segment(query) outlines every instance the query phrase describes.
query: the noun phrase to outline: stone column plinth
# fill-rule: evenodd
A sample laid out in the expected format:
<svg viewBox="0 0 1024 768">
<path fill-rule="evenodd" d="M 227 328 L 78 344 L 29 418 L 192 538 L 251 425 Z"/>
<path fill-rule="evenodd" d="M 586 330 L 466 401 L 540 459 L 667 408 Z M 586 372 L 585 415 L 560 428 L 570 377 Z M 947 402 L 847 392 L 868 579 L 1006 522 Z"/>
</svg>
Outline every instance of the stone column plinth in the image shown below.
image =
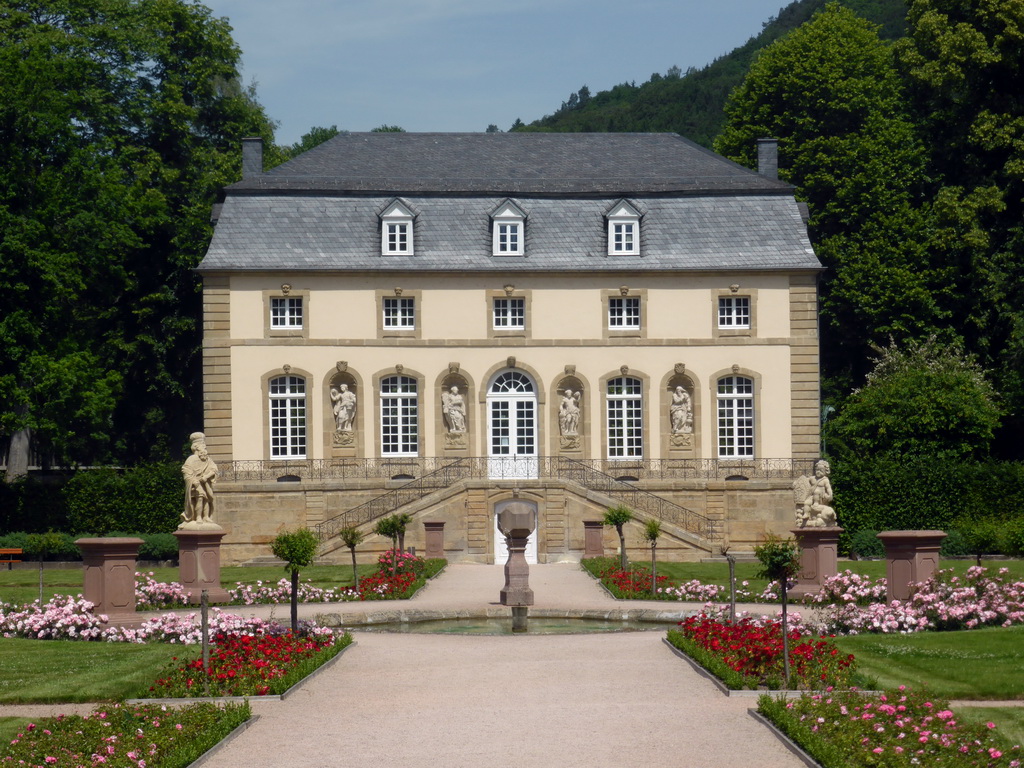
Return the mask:
<svg viewBox="0 0 1024 768">
<path fill-rule="evenodd" d="M 877 537 L 883 542 L 886 552 L 887 598 L 889 602 L 896 600 L 905 600 L 910 597 L 911 585 L 925 581 L 933 575 L 938 568 L 939 552 L 942 540 L 948 535 L 944 532 L 937 530 L 901 530 L 880 532 Z"/>
<path fill-rule="evenodd" d="M 800 550 L 800 569 L 796 584 L 789 592 L 789 596 L 795 600 L 802 599 L 805 595 L 817 593 L 826 579 L 837 574 L 838 541 L 843 529 L 839 527 L 822 527 L 820 528 L 801 528 L 792 530 Z"/>
<path fill-rule="evenodd" d="M 82 553 L 84 570 L 83 581 L 83 597 L 95 606 L 94 613 L 107 616 L 108 624 L 120 626 L 143 623 L 136 613 L 135 581 L 137 553 L 144 540 L 133 537 L 110 537 L 106 538 L 84 538 L 75 541 Z"/>
<path fill-rule="evenodd" d="M 604 531 L 604 524 L 600 521 L 583 521 L 585 531 L 584 546 L 584 557 L 600 557 L 604 555 L 603 539 Z"/>
<path fill-rule="evenodd" d="M 424 522 L 426 551 L 425 550 L 425 558 L 444 558 L 444 522 Z"/>
<path fill-rule="evenodd" d="M 207 590 L 209 603 L 226 603 L 231 600 L 227 592 L 220 584 L 220 541 L 227 533 L 222 529 L 209 527 L 202 530 L 179 529 L 173 533 L 179 542 L 179 567 L 180 581 L 184 588 L 190 592 L 190 604 L 200 604 L 202 590 Z"/>
</svg>

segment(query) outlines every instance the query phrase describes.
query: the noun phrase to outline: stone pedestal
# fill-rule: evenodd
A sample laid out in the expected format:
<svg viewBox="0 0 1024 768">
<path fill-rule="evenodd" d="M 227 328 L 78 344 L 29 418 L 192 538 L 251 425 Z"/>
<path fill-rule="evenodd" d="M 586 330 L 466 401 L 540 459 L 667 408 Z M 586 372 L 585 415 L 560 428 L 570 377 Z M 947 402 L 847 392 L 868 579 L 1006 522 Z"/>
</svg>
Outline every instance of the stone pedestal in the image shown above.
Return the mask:
<svg viewBox="0 0 1024 768">
<path fill-rule="evenodd" d="M 584 546 L 584 557 L 600 557 L 604 555 L 603 539 L 604 531 L 604 524 L 600 521 L 583 521 L 585 531 Z"/>
<path fill-rule="evenodd" d="M 793 600 L 801 600 L 805 595 L 817 593 L 826 579 L 837 574 L 838 541 L 843 529 L 839 527 L 822 527 L 820 528 L 801 528 L 792 530 L 800 550 L 800 569 L 796 584 L 788 593 Z"/>
<path fill-rule="evenodd" d="M 427 559 L 444 557 L 444 522 L 424 522 L 425 534 L 425 556 Z"/>
<path fill-rule="evenodd" d="M 537 516 L 537 504 L 529 501 L 511 500 L 497 503 L 496 513 L 499 530 L 505 535 L 508 543 L 508 559 L 505 565 L 505 584 L 500 593 L 500 604 L 512 607 L 513 632 L 525 632 L 527 628 L 527 607 L 534 604 L 534 594 L 528 583 L 529 567 L 525 557 L 525 552 L 529 536 L 536 526 Z"/>
<path fill-rule="evenodd" d="M 226 603 L 231 600 L 227 592 L 220 584 L 220 543 L 226 532 L 217 525 L 192 529 L 180 528 L 173 533 L 179 542 L 179 567 L 180 581 L 184 588 L 190 592 L 190 604 L 200 604 L 202 590 L 207 590 L 209 603 Z"/>
<path fill-rule="evenodd" d="M 142 620 L 136 613 L 135 579 L 137 554 L 143 539 L 131 537 L 111 537 L 107 538 L 84 538 L 75 541 L 82 553 L 84 569 L 83 586 L 83 598 L 95 604 L 94 613 L 107 616 L 108 624 L 120 626 L 141 624 Z"/>
<path fill-rule="evenodd" d="M 910 597 L 911 585 L 925 581 L 933 575 L 938 568 L 939 552 L 942 540 L 948 535 L 944 532 L 937 530 L 901 530 L 878 533 L 878 538 L 883 542 L 886 552 L 887 598 L 889 602 L 896 600 L 905 600 Z"/>
</svg>

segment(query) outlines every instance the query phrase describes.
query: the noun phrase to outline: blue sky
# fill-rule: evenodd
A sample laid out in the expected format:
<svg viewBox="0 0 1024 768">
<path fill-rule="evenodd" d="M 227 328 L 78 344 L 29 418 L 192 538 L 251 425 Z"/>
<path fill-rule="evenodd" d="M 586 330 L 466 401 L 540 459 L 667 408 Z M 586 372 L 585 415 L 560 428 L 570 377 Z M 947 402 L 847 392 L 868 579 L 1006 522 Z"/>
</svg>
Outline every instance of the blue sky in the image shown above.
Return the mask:
<svg viewBox="0 0 1024 768">
<path fill-rule="evenodd" d="M 243 53 L 243 76 L 246 83 L 256 82 L 258 95 L 269 116 L 278 123 L 277 142 L 290 145 L 313 126 L 337 125 L 342 130 L 365 131 L 382 124 L 397 124 L 410 131 L 482 131 L 492 122 L 505 131 L 517 117 L 529 122 L 553 111 L 585 83 L 593 94 L 623 82 L 642 82 L 674 66 L 699 68 L 750 39 L 785 4 L 779 0 L 523 0 L 508 2 L 480 0 L 274 0 L 204 0 L 215 16 L 228 17 Z"/>
</svg>

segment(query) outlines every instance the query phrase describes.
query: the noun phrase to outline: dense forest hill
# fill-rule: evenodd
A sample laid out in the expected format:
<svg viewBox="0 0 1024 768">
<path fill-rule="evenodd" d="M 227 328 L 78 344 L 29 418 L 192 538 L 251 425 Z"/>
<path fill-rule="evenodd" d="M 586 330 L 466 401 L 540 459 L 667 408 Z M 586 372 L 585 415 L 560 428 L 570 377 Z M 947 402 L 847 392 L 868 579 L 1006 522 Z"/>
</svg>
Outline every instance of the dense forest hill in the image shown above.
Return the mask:
<svg viewBox="0 0 1024 768">
<path fill-rule="evenodd" d="M 691 68 L 684 73 L 676 66 L 663 75 L 656 73 L 644 84 L 624 83 L 592 96 L 586 85 L 571 95 L 556 112 L 528 124 L 517 120 L 510 130 L 523 131 L 585 132 L 676 132 L 708 148 L 724 126 L 725 117 L 723 109 L 728 96 L 743 80 L 757 52 L 800 26 L 825 5 L 828 0 L 796 0 L 765 23 L 761 33 L 702 69 Z M 890 40 L 904 36 L 907 9 L 905 0 L 840 0 L 840 4 L 881 27 L 880 37 Z"/>
</svg>

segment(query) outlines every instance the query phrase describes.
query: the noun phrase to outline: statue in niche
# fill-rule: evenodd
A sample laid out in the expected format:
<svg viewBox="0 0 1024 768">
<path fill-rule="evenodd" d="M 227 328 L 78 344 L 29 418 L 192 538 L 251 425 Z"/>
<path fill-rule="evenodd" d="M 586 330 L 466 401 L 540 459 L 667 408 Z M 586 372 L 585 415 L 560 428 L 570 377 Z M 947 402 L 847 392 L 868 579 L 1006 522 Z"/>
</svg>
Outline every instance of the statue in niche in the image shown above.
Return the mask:
<svg viewBox="0 0 1024 768">
<path fill-rule="evenodd" d="M 349 390 L 348 384 L 343 383 L 336 387 L 331 387 L 330 394 L 337 432 L 354 432 L 354 419 L 357 401 L 355 393 Z"/>
<path fill-rule="evenodd" d="M 215 525 L 213 518 L 214 510 L 213 486 L 219 473 L 215 463 L 208 455 L 204 432 L 195 432 L 190 435 L 192 455 L 187 458 L 181 468 L 185 485 L 185 507 L 181 516 L 183 521 L 178 528 L 194 528 Z"/>
<path fill-rule="evenodd" d="M 449 434 L 464 434 L 467 430 L 466 423 L 466 409 L 464 397 L 459 391 L 458 386 L 453 386 L 446 392 L 442 390 L 441 396 L 442 404 L 442 411 L 446 427 Z"/>
<path fill-rule="evenodd" d="M 693 433 L 693 421 L 692 400 L 690 395 L 683 386 L 677 386 L 673 392 L 670 410 L 671 434 L 676 435 Z"/>
<path fill-rule="evenodd" d="M 578 436 L 579 432 L 580 410 L 580 403 L 582 392 L 578 390 L 574 392 L 568 388 L 564 390 L 562 400 L 559 407 L 558 417 L 560 430 L 560 434 L 564 437 Z"/>
<path fill-rule="evenodd" d="M 798 528 L 832 527 L 837 525 L 836 513 L 832 507 L 833 493 L 829 477 L 830 473 L 829 461 L 819 459 L 814 466 L 814 477 L 803 475 L 793 483 L 794 497 L 797 506 L 796 515 L 796 524 Z"/>
</svg>

